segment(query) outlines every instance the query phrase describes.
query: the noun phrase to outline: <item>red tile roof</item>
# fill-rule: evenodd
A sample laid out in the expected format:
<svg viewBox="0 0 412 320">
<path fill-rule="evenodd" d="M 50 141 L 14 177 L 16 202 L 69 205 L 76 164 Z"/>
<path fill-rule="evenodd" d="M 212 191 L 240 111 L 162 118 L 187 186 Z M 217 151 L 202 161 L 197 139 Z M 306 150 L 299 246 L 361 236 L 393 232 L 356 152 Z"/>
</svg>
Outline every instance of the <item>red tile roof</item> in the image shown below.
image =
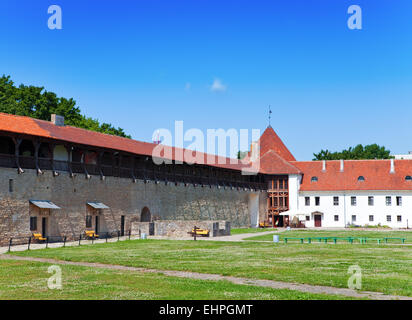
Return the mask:
<svg viewBox="0 0 412 320">
<path fill-rule="evenodd" d="M 271 126 L 268 126 L 261 136 L 259 140 L 260 146 L 260 155 L 263 156 L 267 151 L 271 150 L 275 151 L 278 155 L 287 161 L 297 161 L 276 133 Z"/>
<path fill-rule="evenodd" d="M 155 147 L 159 145 L 96 132 L 70 126 L 57 126 L 48 121 L 34 119 L 29 117 L 0 113 L 0 131 L 10 132 L 59 140 L 63 142 L 68 142 L 88 146 L 103 148 L 141 155 L 151 156 Z M 242 163 L 236 159 L 231 159 L 194 151 L 181 149 L 172 147 L 163 146 L 166 152 L 160 154 L 163 158 L 182 161 L 184 154 L 189 154 L 199 160 L 194 163 L 206 164 L 227 169 L 240 170 L 249 166 Z M 170 153 L 171 157 L 167 157 Z"/>
<path fill-rule="evenodd" d="M 303 174 L 300 190 L 305 191 L 377 190 L 412 190 L 412 181 L 405 181 L 405 176 L 412 176 L 412 160 L 395 160 L 395 173 L 390 173 L 390 160 L 345 160 L 344 165 L 344 171 L 340 173 L 340 161 L 326 161 L 326 171 L 322 172 L 322 161 L 298 162 L 293 156 L 270 126 L 268 127 L 260 138 L 260 173 L 269 174 Z M 53 139 L 60 141 L 142 155 L 152 156 L 156 144 L 139 141 L 68 126 L 56 126 L 50 122 L 26 117 L 0 113 L 0 131 L 16 133 Z M 166 152 L 162 157 L 182 161 L 184 152 L 198 157 L 198 163 L 229 169 L 238 170 L 250 168 L 236 159 L 231 159 L 189 150 L 163 146 Z M 357 181 L 359 176 L 365 176 L 365 181 L 361 182 Z M 318 178 L 318 182 L 310 182 L 313 176 Z M 213 160 L 214 164 L 210 164 L 209 158 Z"/>
<path fill-rule="evenodd" d="M 273 150 L 268 150 L 260 159 L 260 172 L 266 174 L 298 174 L 302 172 L 289 162 L 284 159 L 280 156 Z"/>
<path fill-rule="evenodd" d="M 395 168 L 395 173 L 390 173 L 391 160 L 344 160 L 344 171 L 340 173 L 340 161 L 326 161 L 326 170 L 322 172 L 322 161 L 292 162 L 293 165 L 300 169 L 303 173 L 303 177 L 300 189 L 302 191 L 332 191 L 379 190 L 412 190 L 412 182 L 404 180 L 407 175 L 412 176 L 412 160 L 394 160 Z M 358 176 L 362 176 L 366 179 L 363 181 L 358 181 Z M 318 178 L 318 182 L 311 182 L 313 176 Z"/>
</svg>

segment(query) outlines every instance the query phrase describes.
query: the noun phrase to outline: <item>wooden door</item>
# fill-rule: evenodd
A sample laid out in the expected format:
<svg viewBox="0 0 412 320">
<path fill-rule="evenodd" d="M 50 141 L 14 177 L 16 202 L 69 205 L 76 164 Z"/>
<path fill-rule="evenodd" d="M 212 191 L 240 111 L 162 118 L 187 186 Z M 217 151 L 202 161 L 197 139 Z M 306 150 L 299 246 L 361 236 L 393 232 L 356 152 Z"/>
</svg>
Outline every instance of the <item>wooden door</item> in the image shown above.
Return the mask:
<svg viewBox="0 0 412 320">
<path fill-rule="evenodd" d="M 121 236 L 124 236 L 125 222 L 125 216 L 121 216 L 121 227 L 120 225 Z"/>
<path fill-rule="evenodd" d="M 47 235 L 47 219 L 46 217 L 42 217 L 42 237 L 46 237 Z"/>
<path fill-rule="evenodd" d="M 315 215 L 314 217 L 315 223 L 315 227 L 321 227 L 321 215 Z"/>
<path fill-rule="evenodd" d="M 99 216 L 95 216 L 95 233 L 98 234 L 99 234 Z"/>
</svg>

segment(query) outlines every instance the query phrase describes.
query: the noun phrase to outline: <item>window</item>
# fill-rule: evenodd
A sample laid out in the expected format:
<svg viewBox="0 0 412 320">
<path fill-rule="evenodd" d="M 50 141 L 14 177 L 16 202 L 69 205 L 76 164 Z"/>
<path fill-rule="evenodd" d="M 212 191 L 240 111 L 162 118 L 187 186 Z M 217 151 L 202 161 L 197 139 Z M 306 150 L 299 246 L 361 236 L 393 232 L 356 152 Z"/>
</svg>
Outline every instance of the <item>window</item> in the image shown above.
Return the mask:
<svg viewBox="0 0 412 320">
<path fill-rule="evenodd" d="M 37 229 L 37 217 L 30 217 L 30 231 L 36 231 Z"/>
<path fill-rule="evenodd" d="M 310 206 L 310 197 L 305 197 L 305 206 Z"/>
<path fill-rule="evenodd" d="M 357 200 L 356 196 L 352 196 L 351 199 L 351 204 L 352 206 L 356 206 L 357 204 Z"/>
<path fill-rule="evenodd" d="M 352 223 L 355 222 L 356 222 L 356 215 L 352 215 Z"/>
<path fill-rule="evenodd" d="M 386 204 L 387 206 L 391 206 L 392 203 L 391 198 L 392 197 L 388 196 L 386 198 Z"/>
<path fill-rule="evenodd" d="M 334 221 L 339 221 L 339 215 L 334 215 Z"/>
<path fill-rule="evenodd" d="M 317 182 L 318 181 L 318 177 L 314 176 L 311 178 L 311 182 Z"/>
<path fill-rule="evenodd" d="M 88 215 L 87 217 L 86 215 L 86 228 L 91 228 L 92 226 L 92 216 Z"/>
<path fill-rule="evenodd" d="M 401 196 L 397 196 L 396 199 L 396 205 L 398 206 L 402 206 L 402 197 Z"/>
<path fill-rule="evenodd" d="M 386 218 L 387 222 L 391 222 L 391 215 L 388 215 L 386 216 L 387 220 Z"/>
<path fill-rule="evenodd" d="M 364 176 L 359 176 L 358 179 L 359 183 L 360 182 L 366 181 L 365 180 Z"/>
<path fill-rule="evenodd" d="M 315 197 L 315 205 L 318 206 L 320 205 L 320 197 Z"/>
<path fill-rule="evenodd" d="M 403 216 L 399 215 L 397 217 L 397 222 L 402 222 L 402 217 Z"/>
<path fill-rule="evenodd" d="M 334 196 L 333 199 L 333 205 L 335 206 L 339 206 L 339 197 L 338 196 Z"/>
<path fill-rule="evenodd" d="M 374 204 L 374 196 L 369 196 L 368 199 L 368 204 L 369 206 L 373 206 Z"/>
<path fill-rule="evenodd" d="M 14 190 L 14 188 L 13 179 L 9 179 L 9 191 L 11 194 Z"/>
<path fill-rule="evenodd" d="M 310 216 L 306 216 L 306 221 L 310 221 Z"/>
<path fill-rule="evenodd" d="M 407 181 L 412 181 L 412 176 L 406 176 L 405 179 Z"/>
<path fill-rule="evenodd" d="M 369 222 L 373 222 L 374 220 L 374 216 L 373 215 L 369 215 Z"/>
</svg>

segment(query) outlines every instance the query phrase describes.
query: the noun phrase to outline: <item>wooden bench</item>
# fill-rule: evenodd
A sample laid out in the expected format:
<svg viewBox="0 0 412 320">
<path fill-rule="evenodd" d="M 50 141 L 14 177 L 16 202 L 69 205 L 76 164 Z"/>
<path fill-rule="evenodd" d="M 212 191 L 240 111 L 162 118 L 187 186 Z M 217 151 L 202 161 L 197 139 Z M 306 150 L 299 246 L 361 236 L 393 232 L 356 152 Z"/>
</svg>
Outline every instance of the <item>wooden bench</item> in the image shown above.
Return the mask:
<svg viewBox="0 0 412 320">
<path fill-rule="evenodd" d="M 41 233 L 33 233 L 32 235 L 34 240 L 41 241 L 45 241 L 48 239 L 44 237 L 43 237 Z"/>
<path fill-rule="evenodd" d="M 192 236 L 197 235 L 195 236 L 209 237 L 210 233 L 210 231 L 209 230 L 196 228 L 196 233 L 194 229 L 193 228 L 191 232 L 188 232 L 188 234 L 190 234 Z"/>
<path fill-rule="evenodd" d="M 97 238 L 99 237 L 94 230 L 86 230 L 85 233 L 86 238 Z"/>
<path fill-rule="evenodd" d="M 262 222 L 260 222 L 259 225 L 260 228 L 263 228 L 270 227 L 269 223 L 266 221 Z"/>
</svg>

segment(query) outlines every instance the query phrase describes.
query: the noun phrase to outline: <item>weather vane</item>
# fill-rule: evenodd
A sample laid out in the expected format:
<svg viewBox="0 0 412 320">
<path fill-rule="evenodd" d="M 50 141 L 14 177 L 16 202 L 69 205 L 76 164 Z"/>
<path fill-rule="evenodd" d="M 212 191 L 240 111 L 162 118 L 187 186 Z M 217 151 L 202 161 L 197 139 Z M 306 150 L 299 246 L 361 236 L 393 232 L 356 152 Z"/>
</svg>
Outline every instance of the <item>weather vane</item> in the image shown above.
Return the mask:
<svg viewBox="0 0 412 320">
<path fill-rule="evenodd" d="M 268 116 L 269 122 L 269 126 L 271 126 L 271 118 L 272 110 L 271 112 L 271 107 L 269 104 L 269 111 Z"/>
</svg>

